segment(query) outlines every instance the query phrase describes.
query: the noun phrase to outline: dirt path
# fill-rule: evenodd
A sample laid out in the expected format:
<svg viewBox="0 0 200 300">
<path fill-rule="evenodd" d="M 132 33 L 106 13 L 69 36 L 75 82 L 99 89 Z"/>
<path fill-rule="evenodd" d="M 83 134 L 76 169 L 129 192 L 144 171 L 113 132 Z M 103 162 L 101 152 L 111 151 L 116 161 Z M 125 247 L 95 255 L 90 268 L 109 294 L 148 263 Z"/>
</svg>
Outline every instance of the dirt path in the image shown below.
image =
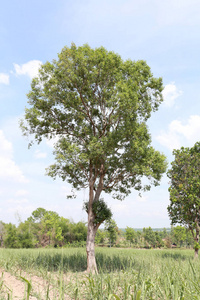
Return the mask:
<svg viewBox="0 0 200 300">
<path fill-rule="evenodd" d="M 26 296 L 27 284 L 20 279 L 20 278 L 10 274 L 10 273 L 0 270 L 1 278 L 1 286 L 2 284 L 1 292 L 1 296 L 6 296 L 10 295 L 11 297 L 11 299 L 21 299 L 21 300 Z M 34 300 L 38 298 L 30 296 L 29 300 Z"/>
<path fill-rule="evenodd" d="M 21 277 L 25 278 L 31 285 L 31 290 L 29 298 L 29 300 L 35 300 L 42 299 L 40 300 L 51 299 L 59 299 L 59 292 L 55 290 L 52 286 L 50 286 L 48 282 L 41 277 L 29 274 L 25 272 L 17 272 L 20 273 L 15 275 L 0 269 L 0 299 L 4 299 L 3 296 L 6 299 L 19 300 L 27 299 L 27 289 L 28 283 L 24 281 Z M 66 294 L 64 299 L 68 300 L 72 299 L 68 296 Z M 9 294 L 10 298 L 7 298 Z"/>
</svg>

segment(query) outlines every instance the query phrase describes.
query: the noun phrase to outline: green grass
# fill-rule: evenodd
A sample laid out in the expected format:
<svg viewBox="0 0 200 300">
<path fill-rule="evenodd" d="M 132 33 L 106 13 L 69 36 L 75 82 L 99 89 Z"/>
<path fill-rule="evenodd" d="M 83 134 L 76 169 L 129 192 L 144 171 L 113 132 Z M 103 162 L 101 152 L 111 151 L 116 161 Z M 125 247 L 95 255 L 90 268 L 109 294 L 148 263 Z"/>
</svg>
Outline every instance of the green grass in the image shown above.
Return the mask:
<svg viewBox="0 0 200 300">
<path fill-rule="evenodd" d="M 181 300 L 200 299 L 200 262 L 193 259 L 194 253 L 192 250 L 147 250 L 96 248 L 96 258 L 99 271 L 99 275 L 90 275 L 83 272 L 86 268 L 86 254 L 85 249 L 70 249 L 0 249 L 0 264 L 1 268 L 14 274 L 19 270 L 26 271 L 44 278 L 49 283 L 46 292 L 46 299 L 49 299 L 48 288 L 60 297 L 51 299 L 66 299 L 65 296 L 70 295 L 71 299 L 89 299 L 93 300 L 98 299 L 123 299 L 146 300 L 150 299 L 173 300 Z M 34 294 L 34 290 L 30 289 L 30 295 Z"/>
</svg>

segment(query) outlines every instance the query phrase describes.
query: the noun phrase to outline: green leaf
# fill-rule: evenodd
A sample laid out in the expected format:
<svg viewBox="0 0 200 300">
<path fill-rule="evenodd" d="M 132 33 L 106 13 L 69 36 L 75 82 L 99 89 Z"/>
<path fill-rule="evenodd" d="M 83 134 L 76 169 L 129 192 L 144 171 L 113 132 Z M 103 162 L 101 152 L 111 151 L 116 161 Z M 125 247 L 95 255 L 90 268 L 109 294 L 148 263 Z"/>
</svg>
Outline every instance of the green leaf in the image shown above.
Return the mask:
<svg viewBox="0 0 200 300">
<path fill-rule="evenodd" d="M 108 298 L 108 300 L 112 299 L 114 297 L 116 300 L 120 300 L 120 298 L 115 294 L 110 294 Z"/>
<path fill-rule="evenodd" d="M 136 298 L 136 300 L 140 300 L 141 293 L 140 289 L 137 293 Z"/>
</svg>

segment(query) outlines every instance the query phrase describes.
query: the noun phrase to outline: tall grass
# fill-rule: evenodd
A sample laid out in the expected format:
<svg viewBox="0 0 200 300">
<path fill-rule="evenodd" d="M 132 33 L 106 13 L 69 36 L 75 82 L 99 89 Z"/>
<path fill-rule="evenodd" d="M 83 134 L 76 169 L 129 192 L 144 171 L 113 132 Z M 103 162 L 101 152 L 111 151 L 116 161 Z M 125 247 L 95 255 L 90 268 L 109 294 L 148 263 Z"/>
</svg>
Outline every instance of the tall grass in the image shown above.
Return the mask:
<svg viewBox="0 0 200 300">
<path fill-rule="evenodd" d="M 168 300 L 181 300 L 200 299 L 200 262 L 193 259 L 193 250 L 145 250 L 96 248 L 96 257 L 99 274 L 93 275 L 85 273 L 86 265 L 86 254 L 84 249 L 72 249 L 67 249 L 0 249 L 0 264 L 1 268 L 14 273 L 19 269 L 33 273 L 46 279 L 49 283 L 48 287 L 51 291 L 55 290 L 55 295 L 60 295 L 57 299 L 89 299 L 94 300 L 111 299 L 123 299 L 146 300 L 151 299 Z M 31 289 L 31 293 L 35 292 Z M 68 294 L 69 298 L 66 298 Z"/>
</svg>

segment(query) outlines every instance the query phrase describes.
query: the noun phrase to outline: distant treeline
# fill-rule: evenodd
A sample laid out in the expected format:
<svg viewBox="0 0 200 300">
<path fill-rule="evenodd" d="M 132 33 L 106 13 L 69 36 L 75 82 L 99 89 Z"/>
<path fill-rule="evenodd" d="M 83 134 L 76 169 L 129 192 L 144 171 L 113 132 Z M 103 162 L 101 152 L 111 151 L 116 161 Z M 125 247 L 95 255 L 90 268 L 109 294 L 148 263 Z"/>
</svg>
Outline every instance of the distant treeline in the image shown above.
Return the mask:
<svg viewBox="0 0 200 300">
<path fill-rule="evenodd" d="M 158 232 L 163 231 L 164 228 L 153 228 L 151 229 L 155 232 Z M 142 232 L 143 230 L 143 228 L 132 228 L 136 231 L 138 231 Z M 165 228 L 166 231 L 169 232 L 171 231 L 171 228 Z M 125 232 L 126 230 L 126 228 L 121 228 L 119 229 Z"/>
<path fill-rule="evenodd" d="M 0 221 L 0 243 L 1 247 L 10 248 L 26 248 L 49 247 L 78 247 L 86 245 L 87 231 L 87 223 L 82 221 L 76 223 L 58 215 L 56 212 L 46 210 L 43 208 L 37 208 L 26 221 L 20 222 L 18 226 L 11 223 L 7 224 Z M 119 247 L 148 248 L 160 248 L 183 247 L 193 247 L 193 238 L 191 233 L 186 230 L 186 228 L 179 226 L 168 228 L 164 228 L 152 229 L 151 227 L 140 229 L 134 229 L 130 227 L 126 227 L 125 229 L 119 229 L 116 223 L 113 219 L 111 219 L 107 221 L 106 220 L 104 229 L 99 229 L 96 234 L 95 243 L 100 246 Z"/>
</svg>

